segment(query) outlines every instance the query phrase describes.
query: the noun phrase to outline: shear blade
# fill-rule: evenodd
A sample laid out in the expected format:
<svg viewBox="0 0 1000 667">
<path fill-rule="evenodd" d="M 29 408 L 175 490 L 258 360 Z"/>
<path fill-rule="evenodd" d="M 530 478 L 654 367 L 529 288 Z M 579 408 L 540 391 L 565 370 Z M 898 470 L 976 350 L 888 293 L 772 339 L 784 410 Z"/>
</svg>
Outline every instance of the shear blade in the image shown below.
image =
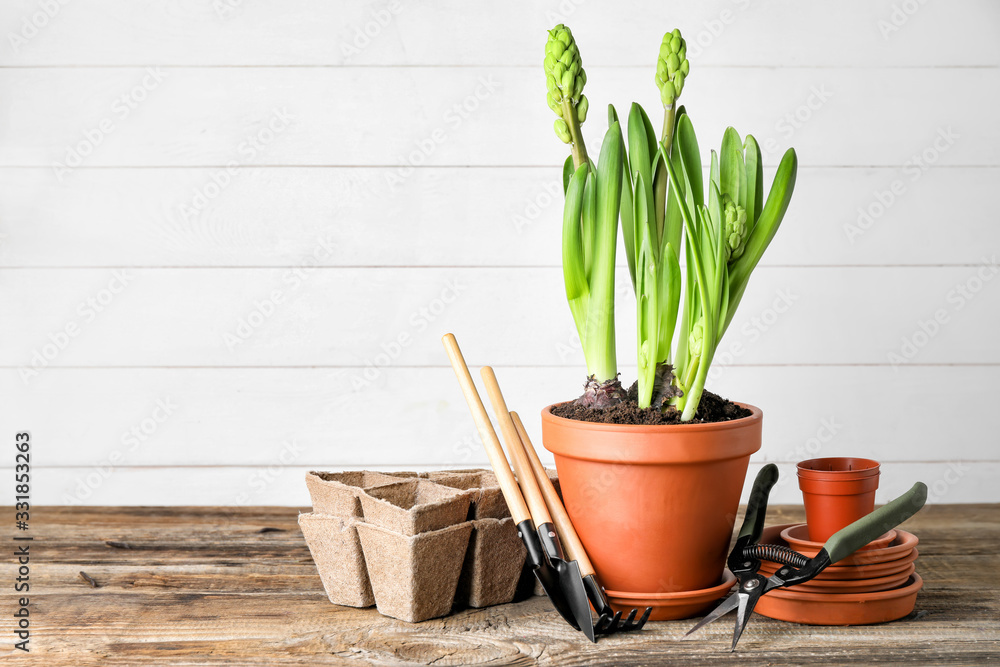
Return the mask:
<svg viewBox="0 0 1000 667">
<path fill-rule="evenodd" d="M 690 635 L 704 626 L 714 621 L 723 616 L 737 607 L 739 603 L 739 593 L 733 593 L 721 603 L 711 612 L 702 619 L 685 634 L 681 639 L 687 639 Z"/>
<path fill-rule="evenodd" d="M 739 598 L 738 603 L 738 610 L 736 618 L 732 643 L 730 652 L 734 651 L 739 640 L 748 622 L 752 609 L 749 607 L 750 595 L 741 592 L 737 594 Z"/>
</svg>

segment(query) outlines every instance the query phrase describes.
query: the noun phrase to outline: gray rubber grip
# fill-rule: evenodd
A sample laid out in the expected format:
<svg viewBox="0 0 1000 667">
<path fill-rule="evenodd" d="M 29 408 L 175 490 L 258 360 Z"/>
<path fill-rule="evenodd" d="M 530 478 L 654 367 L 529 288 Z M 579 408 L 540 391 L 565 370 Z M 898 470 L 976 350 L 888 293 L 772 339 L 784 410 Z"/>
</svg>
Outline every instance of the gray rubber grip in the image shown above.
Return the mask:
<svg viewBox="0 0 1000 667">
<path fill-rule="evenodd" d="M 830 557 L 831 562 L 835 563 L 907 520 L 924 506 L 927 496 L 927 486 L 923 483 L 917 481 L 909 491 L 882 507 L 837 532 L 831 536 L 824 546 Z"/>
<path fill-rule="evenodd" d="M 772 463 L 766 465 L 760 470 L 755 479 L 748 501 L 745 518 L 737 538 L 752 536 L 752 541 L 756 541 L 762 532 L 765 519 L 768 499 L 770 491 L 778 479 L 778 468 Z"/>
</svg>

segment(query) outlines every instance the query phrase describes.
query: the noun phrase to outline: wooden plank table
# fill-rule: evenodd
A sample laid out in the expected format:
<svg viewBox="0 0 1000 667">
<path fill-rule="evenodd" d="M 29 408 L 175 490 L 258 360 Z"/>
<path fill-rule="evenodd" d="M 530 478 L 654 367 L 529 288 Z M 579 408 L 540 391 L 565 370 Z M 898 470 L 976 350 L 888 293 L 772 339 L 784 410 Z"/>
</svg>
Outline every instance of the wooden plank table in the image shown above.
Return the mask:
<svg viewBox="0 0 1000 667">
<path fill-rule="evenodd" d="M 982 665 L 1000 663 L 1000 505 L 928 506 L 905 526 L 921 538 L 917 569 L 926 582 L 914 613 L 899 622 L 869 627 L 809 627 L 755 617 L 745 632 L 736 654 L 726 653 L 733 624 L 724 621 L 707 627 L 697 641 L 677 642 L 691 621 L 650 623 L 643 632 L 609 637 L 594 645 L 567 627 L 545 598 L 461 613 L 417 625 L 380 616 L 375 610 L 340 607 L 328 603 L 291 508 L 186 507 L 182 508 L 38 508 L 32 512 L 31 654 L 13 650 L 14 560 L 6 553 L 2 567 L 3 599 L 0 663 L 52 667 L 90 665 L 186 665 L 473 664 L 568 665 L 729 664 L 902 663 Z M 769 509 L 769 524 L 802 521 L 801 508 L 779 506 Z"/>
</svg>

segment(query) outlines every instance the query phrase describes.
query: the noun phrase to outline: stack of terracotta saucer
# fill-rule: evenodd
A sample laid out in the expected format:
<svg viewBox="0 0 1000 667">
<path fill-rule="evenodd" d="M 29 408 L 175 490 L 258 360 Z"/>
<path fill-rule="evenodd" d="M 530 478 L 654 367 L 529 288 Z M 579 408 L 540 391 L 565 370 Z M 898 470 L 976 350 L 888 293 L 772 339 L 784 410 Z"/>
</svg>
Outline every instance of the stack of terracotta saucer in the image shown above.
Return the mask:
<svg viewBox="0 0 1000 667">
<path fill-rule="evenodd" d="M 885 622 L 901 618 L 912 612 L 923 580 L 915 572 L 918 537 L 906 531 L 896 528 L 840 561 L 829 566 L 813 579 L 797 586 L 775 590 L 760 599 L 755 611 L 772 618 L 811 625 L 859 625 Z M 824 544 L 808 540 L 807 524 L 788 524 L 765 528 L 759 543 L 787 546 L 808 557 L 816 556 Z M 772 576 L 781 565 L 764 561 L 760 571 L 765 576 Z"/>
</svg>

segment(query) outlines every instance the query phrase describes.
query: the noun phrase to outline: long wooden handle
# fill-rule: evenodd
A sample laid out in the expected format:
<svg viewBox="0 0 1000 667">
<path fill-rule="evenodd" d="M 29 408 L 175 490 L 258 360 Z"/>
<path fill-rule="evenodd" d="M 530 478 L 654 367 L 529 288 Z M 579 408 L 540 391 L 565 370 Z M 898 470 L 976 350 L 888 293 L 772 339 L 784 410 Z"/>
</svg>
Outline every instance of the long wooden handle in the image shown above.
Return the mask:
<svg viewBox="0 0 1000 667">
<path fill-rule="evenodd" d="M 442 340 L 482 440 L 493 470 L 496 475 L 503 494 L 516 525 L 532 518 L 504 453 L 502 447 L 479 395 L 458 344 L 453 334 L 449 333 L 443 336 Z"/>
<path fill-rule="evenodd" d="M 540 460 L 524 426 L 516 412 L 511 412 L 510 415 L 519 435 L 522 444 L 551 515 L 562 545 L 569 559 L 578 561 L 582 576 L 586 576 L 595 574 L 593 566 L 562 502 L 553 484 Z"/>
<path fill-rule="evenodd" d="M 552 521 L 538 483 L 533 474 L 527 457 L 501 391 L 493 369 L 486 365 L 480 372 L 495 413 L 521 489 L 536 527 Z"/>
</svg>

